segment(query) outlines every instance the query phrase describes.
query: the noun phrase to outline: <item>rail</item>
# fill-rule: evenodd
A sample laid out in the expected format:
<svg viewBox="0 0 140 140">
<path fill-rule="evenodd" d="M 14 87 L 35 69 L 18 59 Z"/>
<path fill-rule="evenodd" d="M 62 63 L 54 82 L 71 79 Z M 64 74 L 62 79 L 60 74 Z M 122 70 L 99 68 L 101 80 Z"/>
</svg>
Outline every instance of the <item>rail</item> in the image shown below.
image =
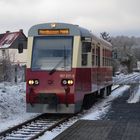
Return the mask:
<svg viewBox="0 0 140 140">
<path fill-rule="evenodd" d="M 74 116 L 72 115 L 53 115 L 43 114 L 41 115 L 40 115 L 32 119 L 18 125 L 10 128 L 0 133 L 0 139 L 3 140 L 33 140 L 39 137 L 40 136 L 41 136 L 47 131 L 49 131 L 53 129 L 57 126 L 66 121 L 70 118 Z"/>
</svg>

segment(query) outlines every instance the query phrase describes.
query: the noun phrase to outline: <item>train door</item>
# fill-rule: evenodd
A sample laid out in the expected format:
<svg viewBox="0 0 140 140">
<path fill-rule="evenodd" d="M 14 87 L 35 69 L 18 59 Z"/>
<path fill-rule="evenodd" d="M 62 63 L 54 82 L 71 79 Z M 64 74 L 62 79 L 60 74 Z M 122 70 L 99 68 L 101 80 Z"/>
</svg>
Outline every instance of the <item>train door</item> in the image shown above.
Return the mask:
<svg viewBox="0 0 140 140">
<path fill-rule="evenodd" d="M 84 41 L 82 42 L 81 59 L 81 67 L 82 65 L 81 74 L 81 78 L 83 91 L 91 91 L 91 41 Z"/>
</svg>

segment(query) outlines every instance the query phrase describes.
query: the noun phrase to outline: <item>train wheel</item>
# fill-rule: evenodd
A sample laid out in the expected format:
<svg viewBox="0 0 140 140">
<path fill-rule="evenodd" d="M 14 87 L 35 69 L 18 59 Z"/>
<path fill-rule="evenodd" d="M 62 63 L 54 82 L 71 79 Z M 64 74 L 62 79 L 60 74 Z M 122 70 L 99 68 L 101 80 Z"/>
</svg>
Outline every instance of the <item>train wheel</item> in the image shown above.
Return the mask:
<svg viewBox="0 0 140 140">
<path fill-rule="evenodd" d="M 101 89 L 98 96 L 100 98 L 104 98 L 105 96 L 105 89 Z"/>
<path fill-rule="evenodd" d="M 96 94 L 95 96 L 93 92 L 92 94 L 85 95 L 83 102 L 82 108 L 86 110 L 92 107 L 92 106 L 96 101 Z"/>
<path fill-rule="evenodd" d="M 113 86 L 108 86 L 107 89 L 107 95 L 108 97 L 111 93 L 111 87 Z"/>
</svg>

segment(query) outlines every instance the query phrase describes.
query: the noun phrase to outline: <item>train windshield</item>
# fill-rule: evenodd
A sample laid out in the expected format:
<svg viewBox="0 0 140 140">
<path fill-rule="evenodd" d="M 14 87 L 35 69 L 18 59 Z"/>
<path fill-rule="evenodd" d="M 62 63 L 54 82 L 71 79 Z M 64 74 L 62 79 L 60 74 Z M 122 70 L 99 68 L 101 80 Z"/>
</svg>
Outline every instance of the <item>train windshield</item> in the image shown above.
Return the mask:
<svg viewBox="0 0 140 140">
<path fill-rule="evenodd" d="M 72 37 L 35 37 L 34 42 L 33 50 L 32 61 L 32 70 L 46 70 L 50 71 L 55 70 L 63 71 L 67 71 L 71 70 L 72 60 Z"/>
</svg>

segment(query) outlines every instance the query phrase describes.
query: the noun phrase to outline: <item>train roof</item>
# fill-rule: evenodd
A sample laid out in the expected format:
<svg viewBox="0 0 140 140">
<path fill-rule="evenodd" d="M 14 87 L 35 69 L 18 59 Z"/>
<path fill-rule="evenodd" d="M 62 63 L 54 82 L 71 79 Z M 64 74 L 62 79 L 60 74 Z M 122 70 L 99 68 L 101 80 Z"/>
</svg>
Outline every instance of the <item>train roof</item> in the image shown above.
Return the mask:
<svg viewBox="0 0 140 140">
<path fill-rule="evenodd" d="M 110 46 L 112 45 L 108 42 L 98 37 L 92 33 L 88 30 L 77 25 L 65 23 L 44 23 L 42 24 L 38 24 L 31 27 L 28 33 L 28 36 L 39 36 L 38 34 L 38 30 L 41 29 L 70 29 L 70 33 L 69 36 L 76 35 L 74 36 L 78 35 L 77 36 L 81 35 L 79 36 L 83 37 L 88 37 L 98 40 L 99 43 L 102 43 L 108 46 Z M 52 25 L 55 25 L 53 28 Z"/>
<path fill-rule="evenodd" d="M 83 36 L 90 37 L 92 36 L 91 32 L 88 32 L 90 31 L 84 28 L 79 27 L 78 25 L 63 23 L 45 23 L 43 24 L 38 24 L 31 27 L 28 33 L 28 36 L 38 36 L 38 30 L 41 29 L 68 29 L 66 28 L 70 29 L 70 34 L 68 35 L 78 35 Z M 52 27 L 53 24 L 55 24 L 55 27 Z"/>
<path fill-rule="evenodd" d="M 103 39 L 96 36 L 97 35 L 92 34 L 93 38 L 94 39 L 98 41 L 100 43 L 106 45 L 104 46 L 112 47 L 112 44 L 109 42 Z"/>
</svg>

